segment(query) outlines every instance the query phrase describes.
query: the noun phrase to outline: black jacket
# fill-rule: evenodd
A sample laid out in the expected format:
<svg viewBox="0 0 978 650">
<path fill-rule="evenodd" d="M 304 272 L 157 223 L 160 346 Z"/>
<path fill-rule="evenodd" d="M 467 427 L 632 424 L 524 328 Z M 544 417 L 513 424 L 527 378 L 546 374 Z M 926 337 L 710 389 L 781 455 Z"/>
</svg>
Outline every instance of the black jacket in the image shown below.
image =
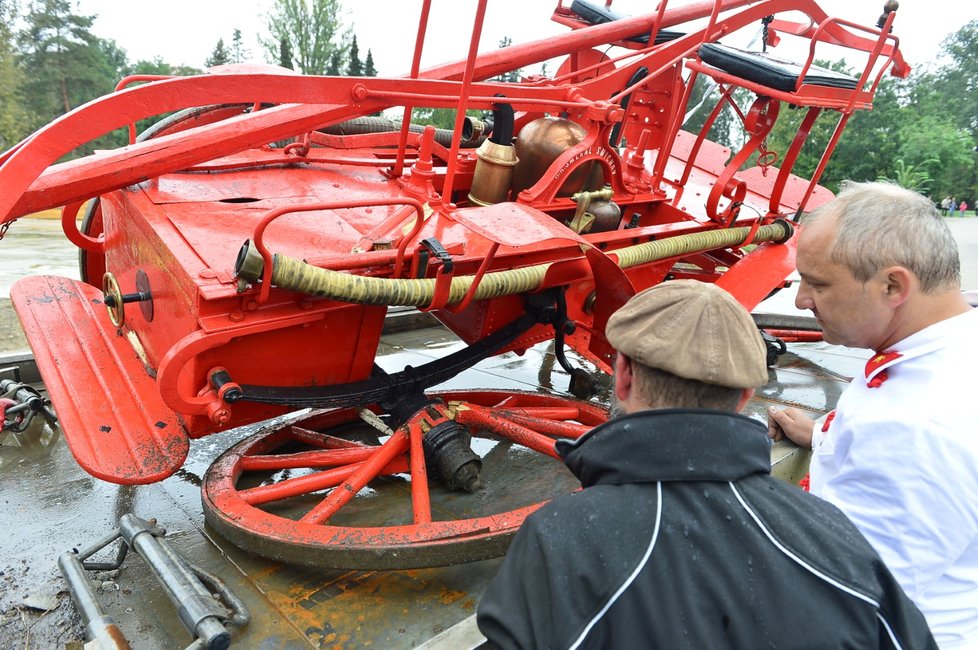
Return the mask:
<svg viewBox="0 0 978 650">
<path fill-rule="evenodd" d="M 747 648 L 937 648 L 922 616 L 900 588 L 874 550 L 838 508 L 770 476 L 770 443 L 763 425 L 742 415 L 702 410 L 660 410 L 631 414 L 596 428 L 575 442 L 558 441 L 558 451 L 586 489 L 555 499 L 528 518 L 519 531 L 496 578 L 478 607 L 478 625 L 491 644 L 504 648 Z"/>
</svg>

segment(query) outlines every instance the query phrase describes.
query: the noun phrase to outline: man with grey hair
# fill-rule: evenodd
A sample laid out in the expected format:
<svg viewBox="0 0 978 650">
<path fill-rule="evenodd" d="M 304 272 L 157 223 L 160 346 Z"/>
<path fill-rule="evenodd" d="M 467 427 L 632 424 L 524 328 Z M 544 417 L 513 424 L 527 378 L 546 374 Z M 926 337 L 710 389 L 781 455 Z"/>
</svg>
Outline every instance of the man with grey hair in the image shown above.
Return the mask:
<svg viewBox="0 0 978 650">
<path fill-rule="evenodd" d="M 961 293 L 957 244 L 931 201 L 914 192 L 884 183 L 848 183 L 835 199 L 804 219 L 799 237 L 796 263 L 801 279 L 795 305 L 814 312 L 827 342 L 874 350 L 863 375 L 854 378 L 823 427 L 816 431 L 813 422 L 796 409 L 770 409 L 769 433 L 776 441 L 786 436 L 801 446 L 813 448 L 810 491 L 841 508 L 875 547 L 905 590 L 923 612 L 941 648 L 978 648 L 978 441 L 974 405 L 974 370 L 978 365 L 978 310 L 971 309 Z"/>
<path fill-rule="evenodd" d="M 616 417 L 574 441 L 557 441 L 557 450 L 584 489 L 555 499 L 528 518 L 516 536 L 500 570 L 478 607 L 477 621 L 491 648 L 935 648 L 925 622 L 865 539 L 836 508 L 770 476 L 770 444 L 764 424 L 738 414 L 757 388 L 768 381 L 765 347 L 750 315 L 730 294 L 712 284 L 687 280 L 665 282 L 638 294 L 610 318 L 605 333 L 618 353 L 614 366 Z"/>
</svg>

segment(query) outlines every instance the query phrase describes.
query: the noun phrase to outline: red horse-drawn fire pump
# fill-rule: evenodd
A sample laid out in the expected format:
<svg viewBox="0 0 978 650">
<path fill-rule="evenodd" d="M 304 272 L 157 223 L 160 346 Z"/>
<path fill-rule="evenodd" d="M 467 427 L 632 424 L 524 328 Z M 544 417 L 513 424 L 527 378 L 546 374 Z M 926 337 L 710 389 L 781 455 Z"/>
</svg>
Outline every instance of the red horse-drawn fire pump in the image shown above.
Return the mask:
<svg viewBox="0 0 978 650">
<path fill-rule="evenodd" d="M 182 467 L 192 439 L 310 407 L 306 414 L 242 440 L 222 454 L 203 477 L 202 497 L 207 523 L 234 543 L 271 558 L 330 567 L 375 568 L 431 566 L 498 556 L 527 514 L 539 506 L 515 490 L 501 503 L 481 498 L 495 474 L 485 442 L 511 442 L 531 469 L 555 464 L 554 439 L 579 436 L 608 416 L 605 408 L 580 399 L 514 390 L 432 390 L 485 358 L 552 340 L 577 396 L 587 396 L 589 374 L 564 355 L 566 346 L 606 371 L 612 354 L 602 332 L 608 316 L 637 290 L 678 277 L 718 283 L 751 310 L 793 272 L 795 216 L 832 196 L 817 183 L 852 113 L 869 108 L 882 74 L 908 74 L 891 29 L 896 3 L 888 3 L 878 24 L 867 26 L 827 16 L 813 0 L 662 0 L 652 14 L 627 18 L 582 0 L 558 3 L 552 19 L 568 29 L 561 36 L 477 54 L 487 2 L 477 3 L 467 59 L 421 71 L 430 0 L 423 1 L 411 71 L 401 78 L 310 77 L 273 67 L 226 66 L 192 78 L 126 78 L 114 93 L 78 107 L 0 156 L 0 234 L 19 216 L 62 205 L 64 234 L 81 250 L 81 280 L 39 275 L 18 281 L 11 294 L 73 456 L 88 473 L 107 481 L 132 485 L 161 481 Z M 433 315 L 466 344 L 424 365 L 386 372 L 374 362 L 389 308 L 406 305 Z M 817 118 L 837 123 L 812 179 L 791 172 Z M 734 152 L 705 137 L 723 106 L 733 106 L 743 123 L 744 145 Z M 697 134 L 682 130 L 697 78 L 713 80 L 716 105 Z M 767 50 L 785 40 L 803 44 L 800 63 L 726 44 L 762 29 Z M 130 124 L 130 145 L 57 164 L 73 148 Z M 787 150 L 768 151 L 766 138 L 788 108 L 805 114 Z M 813 58 L 826 46 L 842 46 L 861 72 L 854 78 L 818 67 Z M 453 131 L 410 123 L 416 108 L 456 108 Z M 379 490 L 404 494 L 403 513 L 372 520 L 371 499 Z M 528 75 L 515 84 L 492 81 L 509 70 L 534 70 L 550 59 L 561 61 L 554 76 Z M 138 136 L 132 124 L 151 116 L 165 116 Z M 736 106 L 734 92 L 750 90 L 749 106 Z"/>
</svg>

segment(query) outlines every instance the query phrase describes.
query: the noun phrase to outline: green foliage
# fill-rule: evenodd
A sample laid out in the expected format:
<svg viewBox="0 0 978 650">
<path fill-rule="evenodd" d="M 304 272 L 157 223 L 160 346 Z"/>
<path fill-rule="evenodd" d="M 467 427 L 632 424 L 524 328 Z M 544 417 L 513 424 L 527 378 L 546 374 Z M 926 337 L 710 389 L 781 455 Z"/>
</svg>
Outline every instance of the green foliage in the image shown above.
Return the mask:
<svg viewBox="0 0 978 650">
<path fill-rule="evenodd" d="M 456 109 L 446 108 L 416 108 L 413 109 L 411 120 L 412 124 L 421 125 L 432 125 L 440 129 L 453 130 L 455 126 L 455 122 L 457 113 Z M 466 112 L 467 116 L 482 118 L 484 112 L 477 110 L 471 109 Z"/>
<path fill-rule="evenodd" d="M 338 74 L 343 66 L 350 42 L 350 30 L 344 27 L 341 16 L 341 0 L 275 0 L 270 13 L 266 16 L 268 35 L 259 39 L 270 61 L 275 61 L 280 53 L 282 39 L 288 40 L 293 62 L 301 73 L 311 75 Z"/>
<path fill-rule="evenodd" d="M 438 128 L 446 129 L 450 130 L 454 129 L 454 125 L 457 112 L 455 109 L 445 108 L 414 108 L 411 123 L 423 125 L 432 125 Z"/>
<path fill-rule="evenodd" d="M 374 77 L 378 74 L 375 66 L 371 50 L 369 48 L 368 50 L 364 65 L 363 76 Z"/>
<path fill-rule="evenodd" d="M 14 14 L 14 7 L 4 0 L 0 0 L 0 88 L 4 89 L 0 94 L 0 151 L 6 150 L 27 135 L 29 131 L 25 126 L 28 115 L 25 108 L 21 89 L 23 80 L 22 71 L 16 64 L 13 37 L 10 27 Z"/>
<path fill-rule="evenodd" d="M 25 28 L 17 34 L 18 64 L 22 68 L 21 94 L 31 130 L 48 123 L 58 116 L 98 96 L 112 91 L 124 65 L 125 55 L 113 42 L 99 39 L 89 31 L 94 20 L 93 16 L 74 15 L 67 0 L 46 0 L 31 4 L 25 19 Z M 118 134 L 89 144 L 84 151 L 112 145 L 120 139 Z"/>
<path fill-rule="evenodd" d="M 243 37 L 240 29 L 236 28 L 233 31 L 230 53 L 231 62 L 236 63 L 241 63 L 249 58 L 250 54 L 249 50 L 243 45 Z"/>
<path fill-rule="evenodd" d="M 215 48 L 205 62 L 205 67 L 211 67 L 228 64 L 232 61 L 231 55 L 225 45 L 223 38 L 220 38 L 215 46 Z"/>
<path fill-rule="evenodd" d="M 925 161 L 918 166 L 906 164 L 903 159 L 896 159 L 894 166 L 894 173 L 892 177 L 885 176 L 881 176 L 878 180 L 890 182 L 911 190 L 926 194 L 930 189 L 931 184 L 933 180 L 930 176 L 928 168 L 936 165 L 940 162 L 936 159 L 929 159 Z"/>
<path fill-rule="evenodd" d="M 290 43 L 288 38 L 282 37 L 280 40 L 278 65 L 284 68 L 290 69 L 294 69 L 294 65 L 292 57 L 292 53 Z"/>
<path fill-rule="evenodd" d="M 696 78 L 691 94 L 688 119 L 683 127 L 688 131 L 698 134 L 720 99 L 716 84 L 709 78 L 701 75 Z M 710 140 L 722 145 L 733 148 L 742 144 L 745 139 L 741 122 L 734 109 L 726 100 L 711 127 L 707 136 Z M 737 90 L 732 97 L 739 106 L 744 104 L 752 98 L 751 94 L 743 90 Z"/>
<path fill-rule="evenodd" d="M 348 57 L 347 76 L 362 76 L 363 69 L 363 65 L 359 57 L 359 50 L 356 35 L 353 35 Z"/>
<path fill-rule="evenodd" d="M 329 76 L 340 76 L 343 58 L 342 52 L 337 51 L 332 52 L 326 69 L 325 74 Z"/>
</svg>

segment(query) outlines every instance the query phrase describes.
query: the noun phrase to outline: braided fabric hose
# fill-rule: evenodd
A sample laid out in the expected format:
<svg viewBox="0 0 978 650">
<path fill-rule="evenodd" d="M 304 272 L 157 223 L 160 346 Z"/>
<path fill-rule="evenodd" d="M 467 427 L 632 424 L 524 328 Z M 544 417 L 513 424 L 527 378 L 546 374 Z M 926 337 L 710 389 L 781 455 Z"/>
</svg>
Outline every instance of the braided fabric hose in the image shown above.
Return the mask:
<svg viewBox="0 0 978 650">
<path fill-rule="evenodd" d="M 628 268 L 642 264 L 695 252 L 702 252 L 744 243 L 750 233 L 751 227 L 732 228 L 713 230 L 656 240 L 612 251 L 617 257 L 620 268 Z M 787 240 L 793 234 L 790 226 L 786 221 L 778 220 L 771 224 L 759 227 L 752 243 Z"/>
<path fill-rule="evenodd" d="M 273 258 L 272 282 L 277 286 L 293 291 L 357 304 L 424 307 L 428 305 L 434 297 L 436 280 L 432 278 L 418 279 L 394 279 L 359 276 L 311 266 L 300 260 L 277 254 Z M 477 288 L 473 299 L 477 300 L 521 293 L 540 288 L 550 263 L 484 274 Z M 461 276 L 452 278 L 447 305 L 459 304 L 474 281 L 475 276 Z"/>
<path fill-rule="evenodd" d="M 280 288 L 305 294 L 358 304 L 425 307 L 431 303 L 435 293 L 435 278 L 397 279 L 361 276 L 315 267 L 300 260 L 275 253 L 273 261 L 272 283 Z M 736 227 L 677 236 L 648 242 L 612 251 L 622 269 L 695 252 L 703 252 L 744 243 L 752 231 L 750 227 Z M 517 294 L 538 289 L 542 286 L 550 263 L 488 273 L 484 275 L 475 291 L 474 300 Z M 758 228 L 752 243 L 787 240 L 792 234 L 791 225 L 780 220 Z M 452 277 L 447 305 L 459 304 L 473 283 L 475 276 Z"/>
</svg>

